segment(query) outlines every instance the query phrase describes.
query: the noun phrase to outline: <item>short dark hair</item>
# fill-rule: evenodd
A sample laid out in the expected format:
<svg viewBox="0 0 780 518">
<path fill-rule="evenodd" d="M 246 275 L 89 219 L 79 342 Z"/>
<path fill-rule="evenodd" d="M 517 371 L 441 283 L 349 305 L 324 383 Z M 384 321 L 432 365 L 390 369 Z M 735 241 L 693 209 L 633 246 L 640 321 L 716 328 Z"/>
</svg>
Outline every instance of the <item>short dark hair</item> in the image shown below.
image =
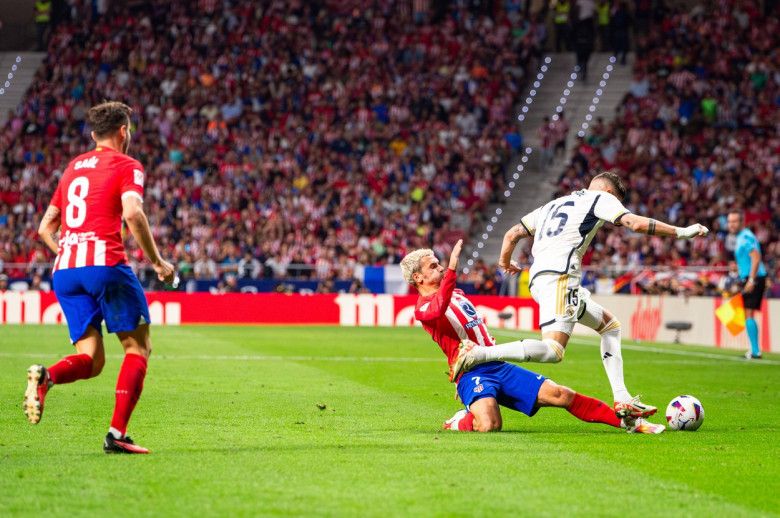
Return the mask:
<svg viewBox="0 0 780 518">
<path fill-rule="evenodd" d="M 88 113 L 89 120 L 92 131 L 96 138 L 102 138 L 110 136 L 117 132 L 124 125 L 129 127 L 132 110 L 129 106 L 123 103 L 114 101 L 107 101 L 91 108 Z"/>
<path fill-rule="evenodd" d="M 621 178 L 615 173 L 611 171 L 606 171 L 601 173 L 593 178 L 593 181 L 598 180 L 603 180 L 608 182 L 612 185 L 614 192 L 615 196 L 622 202 L 626 195 L 626 188 L 622 182 Z"/>
<path fill-rule="evenodd" d="M 732 214 L 736 214 L 739 215 L 741 221 L 744 221 L 744 213 L 742 210 L 738 209 L 731 209 L 727 212 L 727 216 Z"/>
</svg>

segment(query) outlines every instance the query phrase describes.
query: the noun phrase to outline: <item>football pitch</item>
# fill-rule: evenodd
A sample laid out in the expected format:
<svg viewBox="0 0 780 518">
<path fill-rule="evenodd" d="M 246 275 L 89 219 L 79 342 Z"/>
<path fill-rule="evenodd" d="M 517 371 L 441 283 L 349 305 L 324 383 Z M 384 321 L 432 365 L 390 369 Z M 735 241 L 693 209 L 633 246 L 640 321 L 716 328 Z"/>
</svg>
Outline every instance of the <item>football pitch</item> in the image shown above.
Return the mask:
<svg viewBox="0 0 780 518">
<path fill-rule="evenodd" d="M 26 369 L 32 362 L 50 365 L 71 351 L 64 326 L 5 326 L 0 331 L 0 516 L 90 517 L 103 516 L 553 516 L 779 516 L 780 490 L 780 355 L 767 355 L 763 362 L 735 361 L 736 352 L 703 347 L 623 342 L 627 388 L 660 409 L 650 421 L 663 423 L 666 404 L 677 394 L 698 396 L 707 412 L 703 426 L 696 432 L 666 432 L 658 436 L 630 434 L 603 425 L 582 423 L 563 409 L 542 409 L 533 419 L 504 408 L 504 431 L 490 434 L 443 432 L 440 424 L 461 407 L 446 376 L 445 357 L 421 328 L 260 327 L 154 327 L 154 348 L 142 396 L 128 428 L 137 443 L 151 449 L 152 455 L 105 456 L 101 447 L 112 412 L 121 348 L 114 336 L 108 336 L 106 366 L 101 377 L 51 389 L 40 425 L 29 425 L 21 411 Z M 531 369 L 580 392 L 611 402 L 611 393 L 595 339 L 574 338 L 561 365 L 530 365 Z M 523 335 L 514 332 L 494 330 L 499 344 Z"/>
</svg>

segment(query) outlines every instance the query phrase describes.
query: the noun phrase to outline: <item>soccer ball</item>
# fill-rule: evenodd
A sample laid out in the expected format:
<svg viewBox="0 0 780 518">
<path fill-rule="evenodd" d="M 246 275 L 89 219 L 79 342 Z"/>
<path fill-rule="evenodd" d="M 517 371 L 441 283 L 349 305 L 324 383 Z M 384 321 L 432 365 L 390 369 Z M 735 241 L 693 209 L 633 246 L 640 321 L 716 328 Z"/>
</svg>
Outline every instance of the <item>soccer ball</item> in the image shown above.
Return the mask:
<svg viewBox="0 0 780 518">
<path fill-rule="evenodd" d="M 673 399 L 669 404 L 666 411 L 666 416 L 670 430 L 678 430 L 693 431 L 698 429 L 704 421 L 704 410 L 699 400 L 693 396 L 687 395 L 682 395 Z"/>
</svg>

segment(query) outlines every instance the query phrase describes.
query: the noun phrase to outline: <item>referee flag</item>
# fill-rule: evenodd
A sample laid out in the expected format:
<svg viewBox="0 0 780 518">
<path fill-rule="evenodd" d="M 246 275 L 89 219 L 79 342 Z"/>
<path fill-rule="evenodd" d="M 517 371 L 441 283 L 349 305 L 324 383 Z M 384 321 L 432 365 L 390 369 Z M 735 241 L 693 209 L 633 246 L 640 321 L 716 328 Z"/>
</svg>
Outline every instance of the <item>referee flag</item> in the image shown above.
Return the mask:
<svg viewBox="0 0 780 518">
<path fill-rule="evenodd" d="M 746 324 L 743 299 L 742 294 L 738 294 L 714 310 L 717 317 L 734 337 L 744 330 Z"/>
</svg>

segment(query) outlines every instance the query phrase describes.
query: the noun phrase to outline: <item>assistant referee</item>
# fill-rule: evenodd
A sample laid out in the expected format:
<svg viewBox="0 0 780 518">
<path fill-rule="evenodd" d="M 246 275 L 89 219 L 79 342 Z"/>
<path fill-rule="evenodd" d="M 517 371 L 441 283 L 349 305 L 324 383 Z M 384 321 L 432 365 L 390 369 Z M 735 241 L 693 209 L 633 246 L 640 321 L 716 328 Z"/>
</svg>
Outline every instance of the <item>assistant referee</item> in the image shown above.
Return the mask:
<svg viewBox="0 0 780 518">
<path fill-rule="evenodd" d="M 759 333 L 757 324 L 754 318 L 754 311 L 760 310 L 762 300 L 765 292 L 767 272 L 763 263 L 759 242 L 753 232 L 744 226 L 744 215 L 742 211 L 733 210 L 728 213 L 727 222 L 729 233 L 736 235 L 735 257 L 740 278 L 743 282 L 742 292 L 745 310 L 746 327 L 750 341 L 751 350 L 746 353 L 745 359 L 758 359 L 762 357 L 759 345 Z"/>
</svg>

